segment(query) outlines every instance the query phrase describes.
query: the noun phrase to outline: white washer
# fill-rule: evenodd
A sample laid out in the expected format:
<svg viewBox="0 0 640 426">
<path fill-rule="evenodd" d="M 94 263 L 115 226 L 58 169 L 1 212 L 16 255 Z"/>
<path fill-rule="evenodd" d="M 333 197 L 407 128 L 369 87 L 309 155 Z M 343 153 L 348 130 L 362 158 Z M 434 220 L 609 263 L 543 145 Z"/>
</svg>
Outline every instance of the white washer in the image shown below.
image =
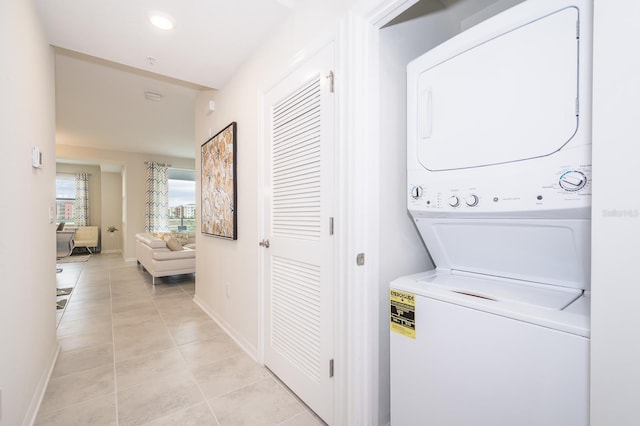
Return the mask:
<svg viewBox="0 0 640 426">
<path fill-rule="evenodd" d="M 588 384 L 589 356 L 588 321 L 589 299 L 583 296 L 569 309 L 561 309 L 576 299 L 570 292 L 556 294 L 540 288 L 512 289 L 519 284 L 461 276 L 438 275 L 434 272 L 396 280 L 392 285 L 393 291 L 415 295 L 415 339 L 391 332 L 391 424 L 408 426 L 449 425 L 507 426 L 588 425 Z M 489 301 L 466 293 L 495 298 Z"/>
<path fill-rule="evenodd" d="M 591 60 L 591 3 L 586 0 L 529 0 L 496 16 L 446 42 L 408 64 L 408 157 L 407 190 L 408 208 L 436 266 L 436 270 L 398 279 L 390 284 L 391 336 L 391 426 L 430 425 L 532 425 L 588 425 L 589 355 L 591 160 L 590 110 Z"/>
</svg>

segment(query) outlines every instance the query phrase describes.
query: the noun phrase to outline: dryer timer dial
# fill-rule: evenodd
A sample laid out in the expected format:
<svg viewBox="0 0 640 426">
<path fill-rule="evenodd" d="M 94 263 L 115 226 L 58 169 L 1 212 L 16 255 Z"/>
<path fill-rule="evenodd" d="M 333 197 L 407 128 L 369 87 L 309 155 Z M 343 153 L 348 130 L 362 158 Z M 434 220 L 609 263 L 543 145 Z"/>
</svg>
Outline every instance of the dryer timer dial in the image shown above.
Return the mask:
<svg viewBox="0 0 640 426">
<path fill-rule="evenodd" d="M 419 200 L 422 196 L 423 194 L 423 190 L 422 186 L 418 185 L 417 186 L 413 186 L 410 193 L 411 197 L 415 200 Z"/>
<path fill-rule="evenodd" d="M 577 191 L 585 187 L 587 183 L 587 178 L 582 172 L 574 170 L 570 170 L 562 174 L 559 180 L 559 184 L 562 189 L 572 192 Z"/>
</svg>

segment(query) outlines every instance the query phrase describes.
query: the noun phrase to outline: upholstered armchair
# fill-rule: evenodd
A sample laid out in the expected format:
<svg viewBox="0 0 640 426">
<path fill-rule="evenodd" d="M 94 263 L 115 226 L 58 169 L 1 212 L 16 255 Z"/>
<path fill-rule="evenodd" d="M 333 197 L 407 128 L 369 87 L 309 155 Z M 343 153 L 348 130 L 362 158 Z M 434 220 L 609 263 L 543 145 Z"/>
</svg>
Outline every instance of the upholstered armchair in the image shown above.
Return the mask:
<svg viewBox="0 0 640 426">
<path fill-rule="evenodd" d="M 87 249 L 89 253 L 93 253 L 92 249 L 95 250 L 98 245 L 98 226 L 78 226 L 76 230 L 75 238 L 75 247 L 83 247 Z"/>
</svg>

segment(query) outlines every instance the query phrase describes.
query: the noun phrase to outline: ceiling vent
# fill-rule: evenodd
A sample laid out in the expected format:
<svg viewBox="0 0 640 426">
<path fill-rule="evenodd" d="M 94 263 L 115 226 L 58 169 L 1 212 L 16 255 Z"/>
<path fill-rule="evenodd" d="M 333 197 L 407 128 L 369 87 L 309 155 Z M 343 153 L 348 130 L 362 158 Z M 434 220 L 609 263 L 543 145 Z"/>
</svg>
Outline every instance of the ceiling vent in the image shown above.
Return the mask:
<svg viewBox="0 0 640 426">
<path fill-rule="evenodd" d="M 162 94 L 154 92 L 149 91 L 145 91 L 144 94 L 145 99 L 150 101 L 159 102 L 162 98 L 163 97 Z"/>
</svg>

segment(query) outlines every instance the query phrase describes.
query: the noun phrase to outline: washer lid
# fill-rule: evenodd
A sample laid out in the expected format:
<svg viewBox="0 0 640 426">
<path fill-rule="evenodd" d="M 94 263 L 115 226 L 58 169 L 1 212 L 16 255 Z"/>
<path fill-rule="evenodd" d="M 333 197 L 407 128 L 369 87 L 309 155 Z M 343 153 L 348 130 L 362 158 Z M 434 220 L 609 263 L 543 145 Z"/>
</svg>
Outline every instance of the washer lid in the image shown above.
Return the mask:
<svg viewBox="0 0 640 426">
<path fill-rule="evenodd" d="M 522 304 L 550 310 L 562 310 L 582 295 L 582 291 L 575 289 L 529 283 L 518 283 L 513 281 L 485 278 L 468 274 L 457 274 L 443 271 L 423 279 L 419 281 L 429 287 L 436 288 L 461 295 L 499 302 L 506 302 Z"/>
<path fill-rule="evenodd" d="M 470 168 L 517 161 L 550 155 L 559 150 L 573 138 L 578 129 L 578 112 L 579 10 L 574 7 L 568 7 L 497 35 L 491 25 L 484 25 L 488 33 L 473 46 L 460 46 L 454 38 L 416 60 L 425 70 L 419 75 L 417 85 L 417 152 L 420 163 L 431 171 Z"/>
</svg>

